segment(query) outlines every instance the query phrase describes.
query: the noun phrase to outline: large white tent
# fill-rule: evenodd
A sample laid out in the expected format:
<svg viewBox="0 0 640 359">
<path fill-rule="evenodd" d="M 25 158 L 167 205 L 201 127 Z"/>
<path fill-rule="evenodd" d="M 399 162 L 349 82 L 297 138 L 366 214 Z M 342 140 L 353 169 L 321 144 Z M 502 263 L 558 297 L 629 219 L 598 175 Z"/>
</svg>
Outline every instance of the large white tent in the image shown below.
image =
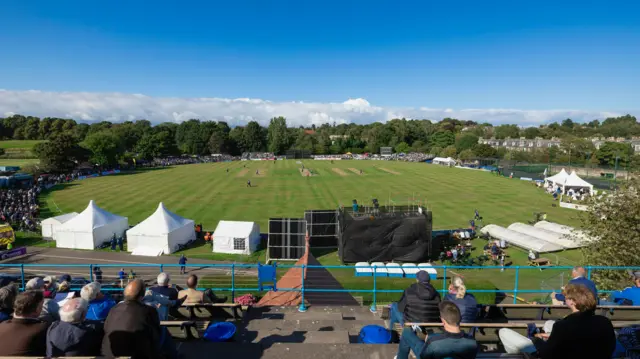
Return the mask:
<svg viewBox="0 0 640 359">
<path fill-rule="evenodd" d="M 42 237 L 46 239 L 53 239 L 58 227 L 78 215 L 78 212 L 73 212 L 53 217 L 47 218 L 41 222 Z"/>
<path fill-rule="evenodd" d="M 128 219 L 108 212 L 97 206 L 92 199 L 85 210 L 76 216 L 57 227 L 54 237 L 56 241 L 56 246 L 60 248 L 85 249 L 92 250 L 112 238 L 114 234 L 121 237 L 128 228 Z"/>
<path fill-rule="evenodd" d="M 540 221 L 533 225 L 534 227 L 543 229 L 561 234 L 568 238 L 571 238 L 575 241 L 583 245 L 583 242 L 589 242 L 593 239 L 580 230 L 577 230 L 572 227 L 563 225 L 556 223 L 545 221 Z"/>
<path fill-rule="evenodd" d="M 581 246 L 571 237 L 566 237 L 562 234 L 551 231 L 541 228 L 518 222 L 517 222 L 510 225 L 507 229 L 532 236 L 554 244 L 556 244 L 566 249 L 573 249 Z"/>
<path fill-rule="evenodd" d="M 177 245 L 186 243 L 196 238 L 194 220 L 186 219 L 166 209 L 163 203 L 161 202 L 154 213 L 146 219 L 127 231 L 127 251 L 134 252 L 152 253 L 150 252 L 169 254 L 176 251 Z"/>
<path fill-rule="evenodd" d="M 564 184 L 569 176 L 569 175 L 565 170 L 563 167 L 560 172 L 552 176 L 546 178 L 545 181 L 552 184 L 556 184 L 560 186 L 564 185 Z"/>
<path fill-rule="evenodd" d="M 563 184 L 564 194 L 569 188 L 577 189 L 588 188 L 590 195 L 593 191 L 593 185 L 582 179 L 577 175 L 575 171 L 572 171 L 570 175 L 568 176 Z"/>
<path fill-rule="evenodd" d="M 213 252 L 219 253 L 242 254 L 251 254 L 256 250 L 260 242 L 260 232 L 259 225 L 254 222 L 230 221 L 221 220 L 215 230 L 213 236 Z"/>
<path fill-rule="evenodd" d="M 456 163 L 455 159 L 454 159 L 450 157 L 445 158 L 441 157 L 437 157 L 432 160 L 433 165 L 434 164 L 445 165 L 454 166 Z"/>
<path fill-rule="evenodd" d="M 512 245 L 526 249 L 529 249 L 539 253 L 560 251 L 564 248 L 560 246 L 529 235 L 518 232 L 496 225 L 491 224 L 483 227 L 480 231 L 483 234 L 487 234 L 492 237 L 499 240 L 503 240 Z"/>
</svg>

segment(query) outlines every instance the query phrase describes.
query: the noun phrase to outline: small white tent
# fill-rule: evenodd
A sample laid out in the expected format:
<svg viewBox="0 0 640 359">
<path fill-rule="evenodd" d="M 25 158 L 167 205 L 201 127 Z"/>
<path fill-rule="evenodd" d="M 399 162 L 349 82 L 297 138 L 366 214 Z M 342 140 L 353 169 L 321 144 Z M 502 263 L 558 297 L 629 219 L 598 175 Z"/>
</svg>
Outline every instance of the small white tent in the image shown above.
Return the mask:
<svg viewBox="0 0 640 359">
<path fill-rule="evenodd" d="M 83 249 L 92 250 L 112 238 L 114 234 L 121 237 L 128 228 L 128 219 L 108 212 L 98 207 L 92 199 L 85 210 L 73 218 L 57 227 L 54 237 L 56 241 L 56 246 L 60 248 Z"/>
<path fill-rule="evenodd" d="M 195 238 L 194 220 L 186 219 L 166 209 L 162 202 L 158 207 L 154 213 L 146 219 L 127 231 L 127 250 L 131 252 L 152 252 L 168 254 L 176 251 L 177 245 L 186 243 Z"/>
<path fill-rule="evenodd" d="M 45 239 L 53 239 L 55 233 L 58 227 L 78 215 L 78 212 L 74 212 L 48 218 L 41 222 L 42 236 Z"/>
<path fill-rule="evenodd" d="M 583 246 L 587 242 L 592 241 L 593 239 L 580 230 L 577 230 L 572 227 L 563 225 L 556 223 L 545 221 L 540 221 L 533 225 L 534 227 L 543 229 L 561 234 L 567 238 L 570 238 Z"/>
<path fill-rule="evenodd" d="M 443 165 L 454 166 L 456 163 L 455 159 L 454 159 L 450 157 L 445 158 L 439 157 L 437 157 L 433 159 L 432 163 L 435 164 Z"/>
<path fill-rule="evenodd" d="M 491 224 L 483 227 L 480 231 L 483 234 L 487 234 L 492 237 L 499 240 L 503 240 L 515 246 L 526 249 L 530 249 L 536 252 L 541 253 L 559 251 L 563 249 L 561 246 L 521 233 L 496 225 Z"/>
<path fill-rule="evenodd" d="M 251 254 L 256 250 L 260 242 L 260 232 L 259 225 L 254 222 L 228 221 L 221 220 L 213 233 L 213 252 L 219 253 L 242 254 Z"/>
<path fill-rule="evenodd" d="M 576 173 L 575 171 L 571 171 L 573 172 L 568 176 L 563 184 L 564 188 L 564 192 L 565 194 L 567 190 L 571 188 L 575 189 L 588 188 L 590 195 L 593 191 L 593 185 L 580 178 Z"/>
<path fill-rule="evenodd" d="M 562 170 L 558 173 L 552 176 L 546 178 L 545 181 L 547 181 L 547 183 L 556 184 L 560 186 L 564 185 L 565 182 L 569 175 L 565 170 L 563 167 Z"/>
</svg>

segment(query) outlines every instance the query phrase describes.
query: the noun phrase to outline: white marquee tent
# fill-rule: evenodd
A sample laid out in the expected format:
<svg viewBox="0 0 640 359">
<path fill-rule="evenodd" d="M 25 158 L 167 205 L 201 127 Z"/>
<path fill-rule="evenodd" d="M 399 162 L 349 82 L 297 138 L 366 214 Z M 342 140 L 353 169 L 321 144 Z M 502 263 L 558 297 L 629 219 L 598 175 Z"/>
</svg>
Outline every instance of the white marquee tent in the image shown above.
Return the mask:
<svg viewBox="0 0 640 359">
<path fill-rule="evenodd" d="M 194 221 L 189 219 L 184 218 L 166 209 L 162 201 L 158 206 L 155 212 L 146 219 L 127 231 L 127 250 L 131 252 L 142 253 L 148 253 L 155 252 L 155 256 L 159 253 L 169 254 L 176 251 L 177 245 L 186 243 L 196 238 L 195 232 Z"/>
<path fill-rule="evenodd" d="M 573 238 L 576 242 L 580 243 L 584 241 L 586 242 L 594 240 L 583 232 L 584 231 L 574 229 L 573 227 L 562 225 L 556 223 L 545 221 L 540 221 L 533 225 L 534 227 L 543 229 L 561 234 L 568 238 Z"/>
<path fill-rule="evenodd" d="M 445 158 L 439 157 L 437 157 L 433 159 L 432 163 L 434 164 L 445 165 L 454 166 L 456 163 L 455 159 L 454 159 L 450 157 Z"/>
<path fill-rule="evenodd" d="M 230 221 L 221 220 L 213 233 L 213 252 L 219 253 L 242 254 L 251 254 L 256 250 L 260 242 L 260 232 L 259 225 L 254 222 Z"/>
<path fill-rule="evenodd" d="M 556 244 L 566 249 L 572 249 L 580 247 L 580 244 L 571 237 L 565 237 L 564 235 L 551 231 L 541 228 L 532 226 L 527 224 L 517 222 L 510 225 L 507 229 L 532 236 L 554 244 Z"/>
<path fill-rule="evenodd" d="M 64 223 L 68 221 L 78 215 L 78 212 L 74 212 L 48 218 L 41 222 L 42 233 L 42 237 L 46 239 L 53 239 L 58 227 Z"/>
<path fill-rule="evenodd" d="M 545 181 L 552 184 L 556 184 L 560 186 L 564 185 L 564 184 L 569 176 L 569 175 L 565 170 L 563 167 L 562 170 L 558 173 L 552 176 L 546 178 Z"/>
<path fill-rule="evenodd" d="M 587 188 L 589 189 L 589 193 L 592 194 L 593 192 L 593 185 L 580 178 L 573 170 L 569 176 L 568 176 L 563 184 L 564 194 L 570 188 L 576 189 Z"/>
<path fill-rule="evenodd" d="M 128 228 L 128 218 L 119 216 L 108 212 L 98 207 L 92 199 L 85 210 L 76 216 L 57 227 L 54 237 L 56 241 L 56 246 L 60 248 L 85 249 L 92 250 L 112 238 L 114 234 L 121 237 Z"/>
<path fill-rule="evenodd" d="M 496 225 L 491 224 L 483 227 L 480 231 L 483 234 L 487 234 L 492 237 L 499 240 L 503 240 L 510 244 L 521 248 L 528 249 L 541 253 L 559 251 L 563 249 L 561 246 L 521 233 Z"/>
</svg>

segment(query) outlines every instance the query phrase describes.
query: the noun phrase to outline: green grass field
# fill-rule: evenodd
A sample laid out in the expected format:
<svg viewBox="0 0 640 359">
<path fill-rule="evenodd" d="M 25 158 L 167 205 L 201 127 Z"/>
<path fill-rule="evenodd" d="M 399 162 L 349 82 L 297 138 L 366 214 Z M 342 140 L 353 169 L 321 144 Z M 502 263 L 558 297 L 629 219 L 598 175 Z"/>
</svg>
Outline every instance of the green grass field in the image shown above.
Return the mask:
<svg viewBox="0 0 640 359">
<path fill-rule="evenodd" d="M 0 160 L 0 166 L 18 166 L 22 167 L 25 166 L 39 163 L 39 159 L 7 159 L 3 158 L 1 159 Z"/>
<path fill-rule="evenodd" d="M 242 220 L 259 222 L 262 232 L 267 232 L 268 217 L 301 217 L 305 209 L 332 209 L 341 205 L 350 206 L 352 198 L 363 204 L 369 204 L 371 198 L 378 198 L 383 205 L 391 200 L 400 205 L 412 200 L 420 201 L 433 211 L 434 229 L 441 229 L 467 226 L 477 207 L 483 217 L 485 224 L 493 223 L 505 226 L 517 221 L 526 222 L 532 219 L 534 212 L 547 212 L 550 221 L 571 225 L 578 225 L 577 212 L 552 206 L 553 199 L 528 182 L 500 177 L 484 172 L 443 167 L 424 164 L 375 161 L 303 161 L 305 167 L 311 170 L 314 176 L 303 178 L 296 160 L 271 162 L 241 162 L 188 165 L 90 179 L 60 186 L 44 196 L 44 215 L 83 210 L 91 198 L 106 210 L 128 217 L 131 225 L 138 223 L 155 211 L 158 202 L 162 201 L 172 211 L 203 224 L 205 230 L 214 230 L 219 220 Z M 459 271 L 469 282 L 469 288 L 511 290 L 514 286 L 515 270 L 474 270 L 464 269 Z M 264 249 L 248 257 L 211 253 L 210 245 L 202 245 L 183 251 L 190 258 L 212 259 L 245 262 L 264 262 Z M 540 271 L 536 269 L 520 274 L 520 289 L 539 289 L 547 283 L 557 284 L 560 271 L 551 269 Z M 371 278 L 355 278 L 352 269 L 334 269 L 330 271 L 346 289 L 372 289 Z M 548 255 L 554 264 L 572 265 L 580 262 L 580 254 L 577 250 Z M 405 279 L 379 278 L 376 285 L 381 289 L 404 289 L 411 280 Z M 326 266 L 340 264 L 337 252 L 316 253 L 319 261 Z M 510 261 L 515 265 L 526 265 L 526 253 L 514 248 L 509 250 Z M 212 287 L 230 285 L 228 278 L 208 278 Z M 397 294 L 379 294 L 378 303 L 397 299 Z M 484 241 L 476 238 L 474 256 L 480 255 Z M 371 301 L 371 295 L 366 293 L 352 293 L 367 303 Z M 483 302 L 492 302 L 495 294 L 479 294 Z M 519 295 L 530 300 L 541 295 Z M 440 289 L 443 284 L 442 279 L 433 283 Z M 251 180 L 253 187 L 247 189 L 246 180 Z"/>
<path fill-rule="evenodd" d="M 7 149 L 31 149 L 37 144 L 44 141 L 40 140 L 2 140 L 4 141 L 0 141 L 0 148 Z"/>
<path fill-rule="evenodd" d="M 576 211 L 552 207 L 552 198 L 528 182 L 498 177 L 486 172 L 449 168 L 419 163 L 406 163 L 375 161 L 335 161 L 334 165 L 327 161 L 304 161 L 305 167 L 311 169 L 315 176 L 303 177 L 295 160 L 272 162 L 237 162 L 210 164 L 186 165 L 90 179 L 69 184 L 49 193 L 44 199 L 52 214 L 83 210 L 91 198 L 104 209 L 129 218 L 130 225 L 136 224 L 155 211 L 160 200 L 168 209 L 202 224 L 206 230 L 214 230 L 219 220 L 242 220 L 259 222 L 262 232 L 267 232 L 268 218 L 277 217 L 301 218 L 305 209 L 334 209 L 341 205 L 350 206 L 352 198 L 363 204 L 370 204 L 371 198 L 378 198 L 383 206 L 390 200 L 399 205 L 405 204 L 413 198 L 433 211 L 434 230 L 467 226 L 477 207 L 484 219 L 484 223 L 507 225 L 513 222 L 532 220 L 533 212 L 546 211 L 550 221 L 571 225 L 577 225 Z M 251 180 L 253 188 L 246 188 L 247 180 Z M 363 170 L 362 176 L 349 169 Z"/>
</svg>

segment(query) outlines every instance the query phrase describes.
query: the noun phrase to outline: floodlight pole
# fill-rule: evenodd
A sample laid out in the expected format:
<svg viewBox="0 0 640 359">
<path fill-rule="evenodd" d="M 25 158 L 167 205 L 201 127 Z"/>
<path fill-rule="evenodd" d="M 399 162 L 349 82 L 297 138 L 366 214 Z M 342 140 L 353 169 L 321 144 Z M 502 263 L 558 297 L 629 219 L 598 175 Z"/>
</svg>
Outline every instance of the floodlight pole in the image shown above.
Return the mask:
<svg viewBox="0 0 640 359">
<path fill-rule="evenodd" d="M 616 189 L 617 185 L 617 174 L 618 164 L 619 156 L 620 155 L 616 154 L 615 161 L 614 178 L 614 190 Z"/>
</svg>

